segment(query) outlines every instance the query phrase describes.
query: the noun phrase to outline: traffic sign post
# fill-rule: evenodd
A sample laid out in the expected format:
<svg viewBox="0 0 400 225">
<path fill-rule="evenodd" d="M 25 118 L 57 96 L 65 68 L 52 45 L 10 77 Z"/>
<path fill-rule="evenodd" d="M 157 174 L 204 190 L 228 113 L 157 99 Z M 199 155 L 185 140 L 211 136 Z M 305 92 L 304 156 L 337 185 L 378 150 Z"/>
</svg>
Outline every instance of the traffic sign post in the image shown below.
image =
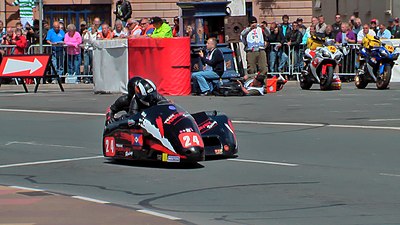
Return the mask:
<svg viewBox="0 0 400 225">
<path fill-rule="evenodd" d="M 2 78 L 22 78 L 21 81 L 26 93 L 29 92 L 23 79 L 26 78 L 32 78 L 36 80 L 36 85 L 34 91 L 36 93 L 38 89 L 40 82 L 40 78 L 56 78 L 60 87 L 61 91 L 65 91 L 61 83 L 61 80 L 56 71 L 50 59 L 51 55 L 38 54 L 36 55 L 10 55 L 4 56 L 1 62 L 0 67 L 0 86 Z M 49 71 L 51 71 L 53 75 L 49 75 L 45 74 Z"/>
</svg>

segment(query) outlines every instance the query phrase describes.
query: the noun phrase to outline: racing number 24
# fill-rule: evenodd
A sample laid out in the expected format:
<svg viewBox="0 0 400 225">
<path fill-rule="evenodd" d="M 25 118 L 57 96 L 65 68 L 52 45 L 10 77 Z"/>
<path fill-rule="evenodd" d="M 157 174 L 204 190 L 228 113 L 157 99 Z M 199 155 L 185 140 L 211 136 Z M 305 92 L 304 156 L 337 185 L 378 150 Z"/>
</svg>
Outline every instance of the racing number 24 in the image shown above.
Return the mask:
<svg viewBox="0 0 400 225">
<path fill-rule="evenodd" d="M 203 142 L 201 138 L 198 134 L 193 132 L 188 132 L 190 133 L 181 133 L 179 136 L 180 141 L 183 147 L 185 148 L 197 146 L 204 147 L 204 146 Z"/>
<path fill-rule="evenodd" d="M 105 156 L 110 157 L 116 156 L 115 155 L 115 141 L 114 137 L 105 137 L 104 139 L 105 155 Z"/>
</svg>

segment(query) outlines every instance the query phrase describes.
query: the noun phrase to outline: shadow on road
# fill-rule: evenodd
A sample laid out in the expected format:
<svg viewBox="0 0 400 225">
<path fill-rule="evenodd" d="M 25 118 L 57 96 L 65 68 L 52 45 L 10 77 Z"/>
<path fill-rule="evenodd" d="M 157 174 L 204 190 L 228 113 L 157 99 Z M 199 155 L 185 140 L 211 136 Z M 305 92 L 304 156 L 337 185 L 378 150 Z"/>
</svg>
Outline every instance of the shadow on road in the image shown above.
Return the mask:
<svg viewBox="0 0 400 225">
<path fill-rule="evenodd" d="M 110 159 L 104 163 L 109 164 L 122 166 L 141 167 L 155 168 L 164 169 L 197 169 L 204 168 L 204 166 L 198 163 L 169 163 L 156 161 L 152 161 L 126 160 Z"/>
</svg>

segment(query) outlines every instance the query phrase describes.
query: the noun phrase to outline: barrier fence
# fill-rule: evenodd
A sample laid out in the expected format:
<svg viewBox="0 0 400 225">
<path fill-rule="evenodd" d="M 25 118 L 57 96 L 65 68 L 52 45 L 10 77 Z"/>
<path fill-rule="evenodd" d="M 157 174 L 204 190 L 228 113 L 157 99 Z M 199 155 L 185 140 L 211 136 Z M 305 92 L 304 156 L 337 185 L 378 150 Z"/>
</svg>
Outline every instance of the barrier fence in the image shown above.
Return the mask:
<svg viewBox="0 0 400 225">
<path fill-rule="evenodd" d="M 67 54 L 67 45 L 43 45 L 43 54 L 52 54 L 52 62 L 56 69 L 59 76 L 65 79 L 65 83 L 75 83 L 79 82 L 92 83 L 93 79 L 92 66 L 93 68 L 93 47 L 82 44 L 81 47 L 81 55 L 71 55 Z M 283 75 L 290 79 L 295 79 L 299 80 L 300 75 L 304 65 L 303 58 L 306 47 L 305 45 L 295 46 L 288 46 L 287 44 L 275 43 L 270 43 L 268 48 L 265 50 L 267 54 L 268 74 L 271 75 Z M 348 44 L 349 52 L 342 60 L 339 64 L 338 75 L 342 77 L 350 77 L 355 75 L 358 65 L 358 57 L 356 51 L 358 44 Z M 0 49 L 4 52 L 5 55 L 13 55 L 16 45 L 0 45 Z M 26 49 L 26 54 L 38 54 L 40 46 L 38 45 L 31 45 Z"/>
<path fill-rule="evenodd" d="M 93 48 L 89 46 L 85 45 L 84 44 L 80 45 L 81 53 L 77 55 L 68 54 L 67 45 L 61 45 L 57 44 L 53 45 L 46 44 L 42 46 L 43 54 L 48 54 L 52 55 L 52 62 L 56 69 L 58 75 L 62 78 L 64 78 L 66 83 L 76 83 L 80 82 L 91 83 L 93 82 L 92 64 L 93 56 Z M 0 45 L 0 50 L 2 51 L 2 55 L 14 55 L 15 51 L 16 45 Z M 31 45 L 25 50 L 25 54 L 40 54 L 40 45 Z M 17 85 L 18 83 L 17 79 L 16 81 Z"/>
<path fill-rule="evenodd" d="M 306 49 L 306 45 L 292 46 L 288 46 L 287 43 L 283 44 L 279 43 L 270 43 L 268 48 L 266 50 L 269 69 L 268 72 L 269 75 L 277 75 L 277 74 L 285 76 L 290 79 L 295 79 L 299 80 L 299 78 L 304 66 L 303 56 Z M 356 50 L 357 46 L 361 46 L 358 44 L 348 44 L 348 54 L 344 56 L 338 67 L 338 75 L 345 79 L 352 79 L 351 75 L 354 76 L 358 67 L 358 56 Z"/>
</svg>

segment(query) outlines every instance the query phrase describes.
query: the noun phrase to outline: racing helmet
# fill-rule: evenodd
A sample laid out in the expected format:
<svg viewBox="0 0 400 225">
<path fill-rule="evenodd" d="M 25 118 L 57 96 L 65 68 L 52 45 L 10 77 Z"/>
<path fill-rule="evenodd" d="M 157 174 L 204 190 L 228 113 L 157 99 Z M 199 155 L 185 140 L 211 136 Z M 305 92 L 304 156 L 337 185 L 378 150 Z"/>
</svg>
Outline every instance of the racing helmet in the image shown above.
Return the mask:
<svg viewBox="0 0 400 225">
<path fill-rule="evenodd" d="M 141 80 L 143 80 L 143 78 L 138 76 L 136 76 L 132 78 L 128 81 L 127 90 L 128 88 L 128 95 L 130 98 L 131 99 L 135 93 L 135 87 L 137 82 Z"/>
<path fill-rule="evenodd" d="M 156 99 L 157 95 L 157 90 L 155 85 L 151 80 L 147 79 L 143 79 L 139 81 L 138 81 L 135 86 L 135 95 L 138 100 L 145 105 L 148 106 Z"/>
</svg>

